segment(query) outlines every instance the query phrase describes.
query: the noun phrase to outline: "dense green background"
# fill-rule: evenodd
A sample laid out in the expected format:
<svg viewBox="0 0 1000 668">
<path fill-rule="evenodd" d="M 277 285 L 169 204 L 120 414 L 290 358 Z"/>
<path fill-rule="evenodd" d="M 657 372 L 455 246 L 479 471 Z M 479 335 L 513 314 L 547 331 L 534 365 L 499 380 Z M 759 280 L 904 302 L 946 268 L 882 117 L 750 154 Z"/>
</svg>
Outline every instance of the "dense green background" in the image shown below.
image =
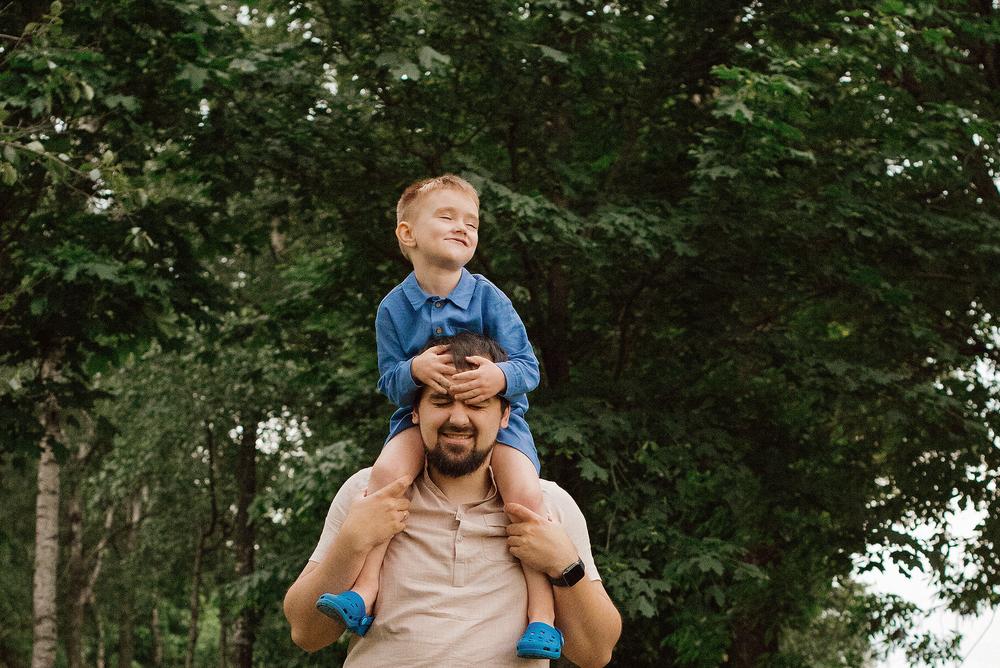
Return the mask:
<svg viewBox="0 0 1000 668">
<path fill-rule="evenodd" d="M 32 649 L 35 489 L 43 422 L 53 430 L 60 477 L 58 665 L 338 665 L 343 644 L 309 657 L 291 645 L 280 599 L 310 553 L 337 485 L 376 456 L 392 406 L 375 392 L 374 312 L 379 299 L 409 271 L 392 238 L 395 199 L 409 181 L 446 170 L 463 174 L 482 190 L 483 233 L 472 268 L 502 286 L 523 316 L 545 373 L 529 414 L 547 476 L 567 488 L 583 506 L 605 583 L 627 621 L 614 666 L 860 666 L 891 646 L 907 646 L 913 663 L 939 664 L 955 654 L 954 640 L 908 633 L 921 614 L 898 599 L 866 593 L 850 575 L 889 562 L 928 571 L 956 609 L 969 612 L 1000 602 L 997 391 L 972 369 L 994 370 L 1000 297 L 1000 196 L 996 187 L 1000 115 L 1000 11 L 991 0 L 905 2 L 671 0 L 597 3 L 588 0 L 220 3 L 155 0 L 26 1 L 0 4 L 0 478 L 3 502 L 0 550 L 0 666 L 28 666 Z M 970 504 L 986 513 L 976 539 L 964 544 L 941 530 L 920 541 L 908 529 Z"/>
</svg>

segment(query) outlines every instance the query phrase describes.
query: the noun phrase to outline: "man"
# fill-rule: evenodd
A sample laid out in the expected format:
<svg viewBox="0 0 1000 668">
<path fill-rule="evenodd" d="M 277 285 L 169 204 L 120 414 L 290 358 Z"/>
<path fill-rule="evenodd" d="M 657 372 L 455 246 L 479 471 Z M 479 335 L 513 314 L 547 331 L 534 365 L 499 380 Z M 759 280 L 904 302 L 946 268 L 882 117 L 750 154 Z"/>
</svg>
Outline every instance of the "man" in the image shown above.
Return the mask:
<svg viewBox="0 0 1000 668">
<path fill-rule="evenodd" d="M 516 666 L 545 665 L 546 661 L 518 659 L 512 649 L 525 624 L 526 589 L 518 559 L 549 576 L 555 586 L 556 625 L 566 636 L 562 654 L 583 668 L 606 666 L 622 629 L 620 616 L 603 588 L 592 558 L 585 520 L 571 497 L 554 483 L 541 481 L 551 521 L 513 503 L 505 506 L 495 490 L 489 463 L 497 432 L 507 422 L 510 408 L 498 395 L 474 405 L 455 400 L 451 395 L 424 387 L 412 415 L 419 429 L 427 452 L 427 469 L 413 484 L 411 499 L 406 498 L 403 478 L 369 496 L 364 495 L 370 468 L 354 474 L 335 496 L 317 549 L 285 597 L 284 610 L 292 628 L 293 642 L 310 652 L 336 641 L 345 625 L 321 614 L 314 606 L 320 594 L 349 589 L 373 547 L 393 537 L 384 561 L 373 626 L 363 638 L 353 637 L 345 666 Z M 491 339 L 464 331 L 456 336 L 433 340 L 429 345 L 448 344 L 458 371 L 467 368 L 466 357 L 481 356 L 500 363 L 507 356 Z"/>
</svg>

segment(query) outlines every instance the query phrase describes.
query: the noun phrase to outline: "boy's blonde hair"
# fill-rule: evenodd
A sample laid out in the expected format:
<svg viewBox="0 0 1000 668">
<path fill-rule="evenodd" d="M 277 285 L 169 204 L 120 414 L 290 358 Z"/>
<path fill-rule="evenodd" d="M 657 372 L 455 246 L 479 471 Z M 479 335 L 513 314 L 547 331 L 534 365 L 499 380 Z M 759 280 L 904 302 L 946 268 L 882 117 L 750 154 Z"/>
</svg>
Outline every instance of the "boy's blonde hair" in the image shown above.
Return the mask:
<svg viewBox="0 0 1000 668">
<path fill-rule="evenodd" d="M 439 176 L 419 180 L 409 185 L 403 192 L 397 204 L 396 210 L 397 216 L 397 225 L 408 218 L 414 207 L 424 195 L 437 190 L 446 189 L 452 189 L 460 191 L 468 195 L 479 207 L 479 196 L 475 188 L 466 180 L 454 174 L 447 173 Z M 409 255 L 405 247 L 400 243 L 400 252 L 409 260 Z"/>
</svg>

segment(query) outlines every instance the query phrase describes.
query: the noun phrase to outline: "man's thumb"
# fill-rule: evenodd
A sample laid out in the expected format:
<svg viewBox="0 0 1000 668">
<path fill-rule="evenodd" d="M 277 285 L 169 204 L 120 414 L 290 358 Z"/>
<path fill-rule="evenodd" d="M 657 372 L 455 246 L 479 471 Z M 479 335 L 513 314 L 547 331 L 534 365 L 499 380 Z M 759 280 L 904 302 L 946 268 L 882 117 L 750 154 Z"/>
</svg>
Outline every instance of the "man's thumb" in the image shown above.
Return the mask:
<svg viewBox="0 0 1000 668">
<path fill-rule="evenodd" d="M 518 521 L 527 521 L 533 519 L 540 519 L 542 518 L 528 508 L 520 504 L 511 502 L 504 505 L 504 511 Z"/>
<path fill-rule="evenodd" d="M 382 496 L 398 496 L 402 495 L 409 485 L 409 482 L 407 476 L 402 476 L 380 489 L 376 494 Z"/>
</svg>

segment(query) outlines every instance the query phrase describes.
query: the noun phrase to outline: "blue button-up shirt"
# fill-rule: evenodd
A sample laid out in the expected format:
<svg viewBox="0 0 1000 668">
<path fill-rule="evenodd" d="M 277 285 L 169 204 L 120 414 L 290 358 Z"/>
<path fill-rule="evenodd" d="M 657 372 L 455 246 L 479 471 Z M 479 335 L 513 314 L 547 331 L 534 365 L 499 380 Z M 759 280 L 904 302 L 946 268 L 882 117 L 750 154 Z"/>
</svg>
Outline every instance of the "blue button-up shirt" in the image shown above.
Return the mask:
<svg viewBox="0 0 1000 668">
<path fill-rule="evenodd" d="M 382 300 L 376 315 L 376 337 L 380 375 L 378 389 L 399 407 L 391 419 L 388 440 L 413 425 L 411 414 L 420 389 L 411 373 L 411 362 L 431 337 L 453 335 L 462 331 L 471 331 L 491 337 L 502 346 L 511 359 L 498 363 L 506 378 L 506 389 L 502 395 L 512 403 L 509 427 L 501 429 L 497 441 L 522 451 L 539 469 L 539 463 L 531 434 L 524 417 L 528 407 L 526 393 L 536 388 L 539 382 L 539 367 L 524 326 L 509 298 L 486 278 L 463 269 L 461 277 L 455 288 L 445 297 L 430 295 L 423 291 L 412 272 Z"/>
</svg>

